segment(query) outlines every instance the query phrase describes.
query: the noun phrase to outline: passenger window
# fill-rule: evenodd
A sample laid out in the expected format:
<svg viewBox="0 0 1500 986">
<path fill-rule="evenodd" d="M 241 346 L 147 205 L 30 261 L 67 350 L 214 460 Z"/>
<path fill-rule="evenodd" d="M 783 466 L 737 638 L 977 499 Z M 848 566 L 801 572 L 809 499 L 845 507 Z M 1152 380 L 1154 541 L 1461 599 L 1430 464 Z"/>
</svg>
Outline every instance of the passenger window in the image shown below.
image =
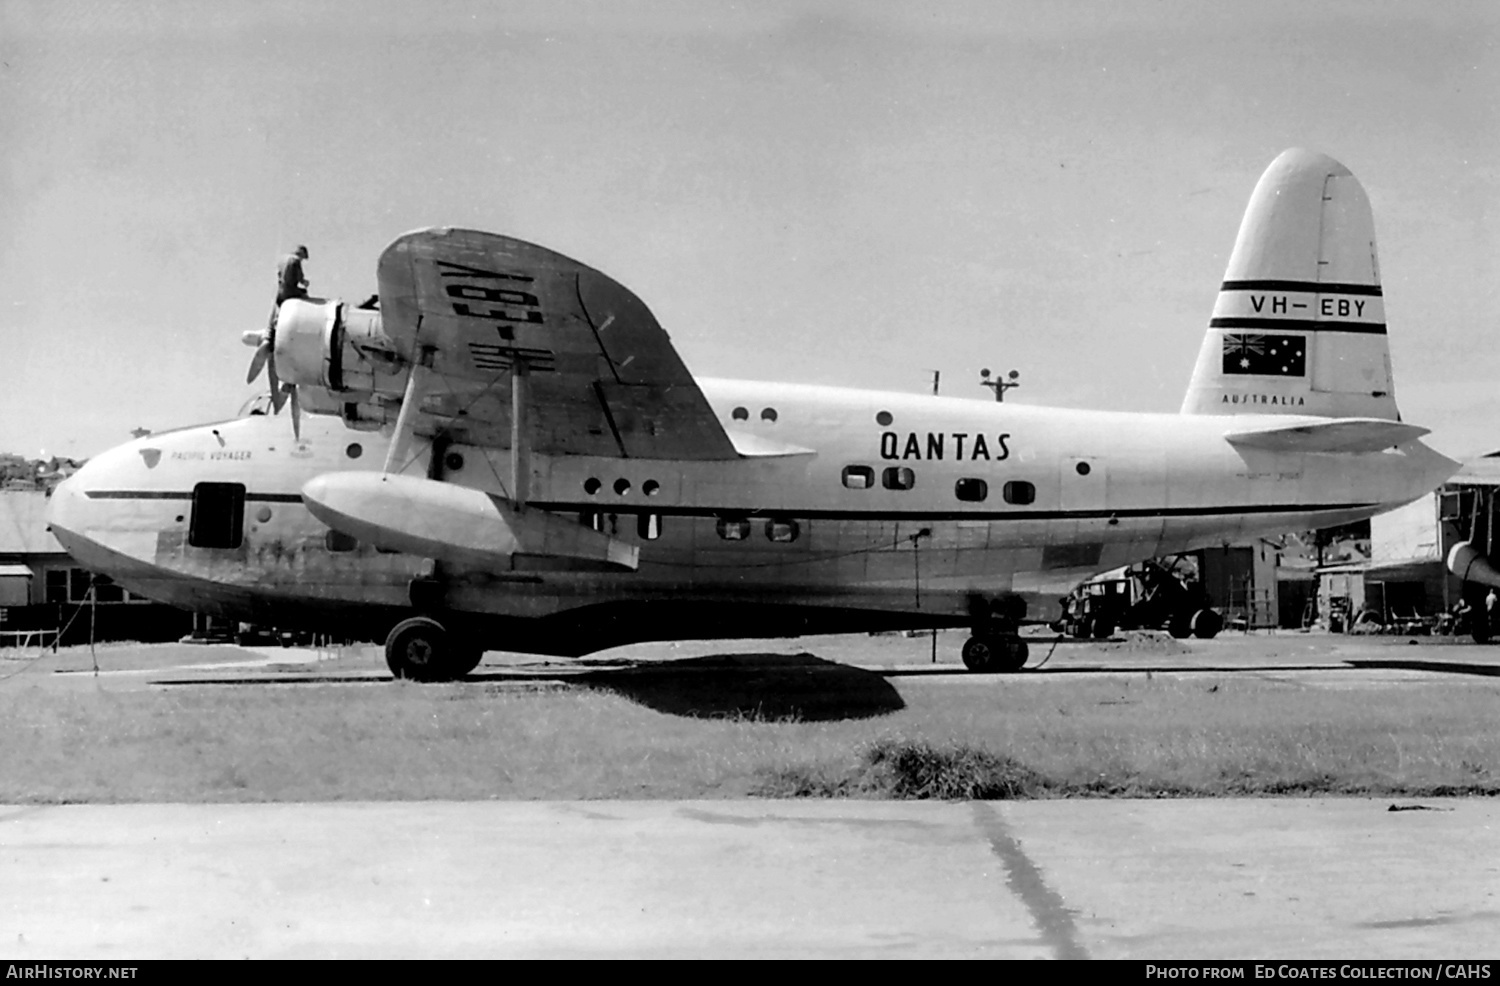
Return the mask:
<svg viewBox="0 0 1500 986">
<path fill-rule="evenodd" d="M 882 484 L 886 489 L 895 490 L 911 490 L 915 484 L 915 478 L 914 471 L 908 467 L 887 467 L 882 474 Z"/>
<path fill-rule="evenodd" d="M 800 533 L 799 526 L 795 520 L 773 518 L 767 521 L 765 528 L 767 539 L 773 542 L 788 543 L 795 541 Z"/>
<path fill-rule="evenodd" d="M 325 545 L 328 551 L 337 553 L 355 551 L 359 545 L 357 539 L 337 530 L 331 529 L 325 533 Z"/>
<path fill-rule="evenodd" d="M 244 484 L 205 482 L 194 486 L 188 541 L 191 546 L 211 548 L 237 548 L 241 545 L 244 515 L 245 489 Z"/>
<path fill-rule="evenodd" d="M 987 497 L 988 490 L 986 481 L 975 478 L 961 478 L 955 485 L 955 495 L 960 501 L 973 502 L 983 502 Z"/>
<path fill-rule="evenodd" d="M 748 519 L 740 518 L 726 518 L 720 517 L 717 522 L 717 531 L 720 538 L 729 541 L 742 541 L 749 537 L 751 524 Z"/>
<path fill-rule="evenodd" d="M 639 538 L 647 540 L 655 540 L 661 536 L 662 519 L 660 514 L 651 513 L 638 515 L 637 524 Z"/>
<path fill-rule="evenodd" d="M 1030 504 L 1034 502 L 1036 493 L 1033 483 L 1022 481 L 1009 481 L 1004 484 L 1003 491 L 1003 498 L 1008 503 L 1020 505 Z"/>
<path fill-rule="evenodd" d="M 855 489 L 867 489 L 874 486 L 874 472 L 872 468 L 867 466 L 847 466 L 843 469 L 842 480 L 844 487 Z"/>
</svg>

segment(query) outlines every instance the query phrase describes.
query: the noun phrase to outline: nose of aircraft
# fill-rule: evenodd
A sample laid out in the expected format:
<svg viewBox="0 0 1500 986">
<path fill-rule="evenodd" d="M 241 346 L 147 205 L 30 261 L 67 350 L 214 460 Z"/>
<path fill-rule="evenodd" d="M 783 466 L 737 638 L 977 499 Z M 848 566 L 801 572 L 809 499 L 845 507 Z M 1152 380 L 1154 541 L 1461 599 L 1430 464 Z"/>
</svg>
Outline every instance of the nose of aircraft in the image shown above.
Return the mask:
<svg viewBox="0 0 1500 986">
<path fill-rule="evenodd" d="M 85 519 L 87 500 L 84 490 L 85 474 L 91 466 L 87 465 L 55 487 L 49 500 L 46 515 L 47 524 L 57 538 L 67 547 L 65 538 L 76 535 L 87 526 Z"/>
</svg>

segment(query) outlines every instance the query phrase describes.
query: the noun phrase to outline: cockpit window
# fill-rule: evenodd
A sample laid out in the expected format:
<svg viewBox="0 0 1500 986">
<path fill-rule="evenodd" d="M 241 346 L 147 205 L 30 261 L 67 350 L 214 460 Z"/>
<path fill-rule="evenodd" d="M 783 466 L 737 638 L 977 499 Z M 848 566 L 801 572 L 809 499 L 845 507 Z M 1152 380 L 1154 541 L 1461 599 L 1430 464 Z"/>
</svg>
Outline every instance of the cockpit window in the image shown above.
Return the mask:
<svg viewBox="0 0 1500 986">
<path fill-rule="evenodd" d="M 210 548 L 238 548 L 242 540 L 246 488 L 243 484 L 205 482 L 194 486 L 188 541 L 191 546 Z"/>
</svg>

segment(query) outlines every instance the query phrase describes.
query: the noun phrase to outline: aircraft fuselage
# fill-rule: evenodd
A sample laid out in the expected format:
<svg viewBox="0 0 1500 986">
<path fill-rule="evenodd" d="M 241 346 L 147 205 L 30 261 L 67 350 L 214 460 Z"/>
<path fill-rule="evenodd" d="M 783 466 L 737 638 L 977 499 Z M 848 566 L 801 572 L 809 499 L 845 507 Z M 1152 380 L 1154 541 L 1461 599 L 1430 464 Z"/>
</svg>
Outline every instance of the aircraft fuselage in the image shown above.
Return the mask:
<svg viewBox="0 0 1500 986">
<path fill-rule="evenodd" d="M 1294 422 L 1287 414 L 1179 415 L 1087 411 L 798 385 L 702 380 L 703 393 L 744 456 L 735 459 L 682 461 L 611 457 L 529 455 L 526 507 L 572 517 L 640 549 L 636 571 L 569 565 L 566 560 L 515 556 L 508 570 L 434 572 L 433 561 L 356 542 L 312 517 L 299 491 L 314 476 L 349 470 L 380 471 L 390 438 L 325 415 L 307 416 L 296 440 L 285 417 L 254 416 L 148 436 L 98 456 L 56 492 L 51 517 L 54 534 L 79 561 L 143 595 L 199 611 L 277 625 L 304 625 L 376 636 L 411 609 L 421 590 L 442 610 L 494 622 L 500 635 L 530 626 L 521 649 L 571 654 L 626 640 L 968 624 L 979 606 L 1016 595 L 1030 603 L 1029 618 L 1050 618 L 1062 593 L 1089 574 L 1143 559 L 1275 533 L 1351 523 L 1416 498 L 1447 475 L 1453 463 L 1419 442 L 1376 453 L 1289 453 L 1242 447 L 1224 440 L 1227 431 Z M 457 444 L 417 443 L 418 469 L 433 478 L 509 496 L 510 451 Z"/>
</svg>

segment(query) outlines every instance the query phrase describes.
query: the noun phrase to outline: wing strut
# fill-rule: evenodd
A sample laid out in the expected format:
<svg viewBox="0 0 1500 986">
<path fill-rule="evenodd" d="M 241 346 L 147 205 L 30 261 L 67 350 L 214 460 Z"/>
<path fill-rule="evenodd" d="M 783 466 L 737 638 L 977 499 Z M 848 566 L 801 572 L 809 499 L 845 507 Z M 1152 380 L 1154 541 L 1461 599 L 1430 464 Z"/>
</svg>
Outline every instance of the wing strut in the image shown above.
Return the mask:
<svg viewBox="0 0 1500 986">
<path fill-rule="evenodd" d="M 529 436 L 526 425 L 526 411 L 528 392 L 529 365 L 526 360 L 518 355 L 512 364 L 511 453 L 512 475 L 511 491 L 515 510 L 524 513 L 529 493 Z"/>
<path fill-rule="evenodd" d="M 434 374 L 432 369 L 433 349 L 423 348 L 411 368 L 402 402 L 384 467 L 386 473 L 401 473 L 410 463 L 410 452 L 413 445 L 415 421 L 421 404 L 430 391 Z"/>
</svg>

